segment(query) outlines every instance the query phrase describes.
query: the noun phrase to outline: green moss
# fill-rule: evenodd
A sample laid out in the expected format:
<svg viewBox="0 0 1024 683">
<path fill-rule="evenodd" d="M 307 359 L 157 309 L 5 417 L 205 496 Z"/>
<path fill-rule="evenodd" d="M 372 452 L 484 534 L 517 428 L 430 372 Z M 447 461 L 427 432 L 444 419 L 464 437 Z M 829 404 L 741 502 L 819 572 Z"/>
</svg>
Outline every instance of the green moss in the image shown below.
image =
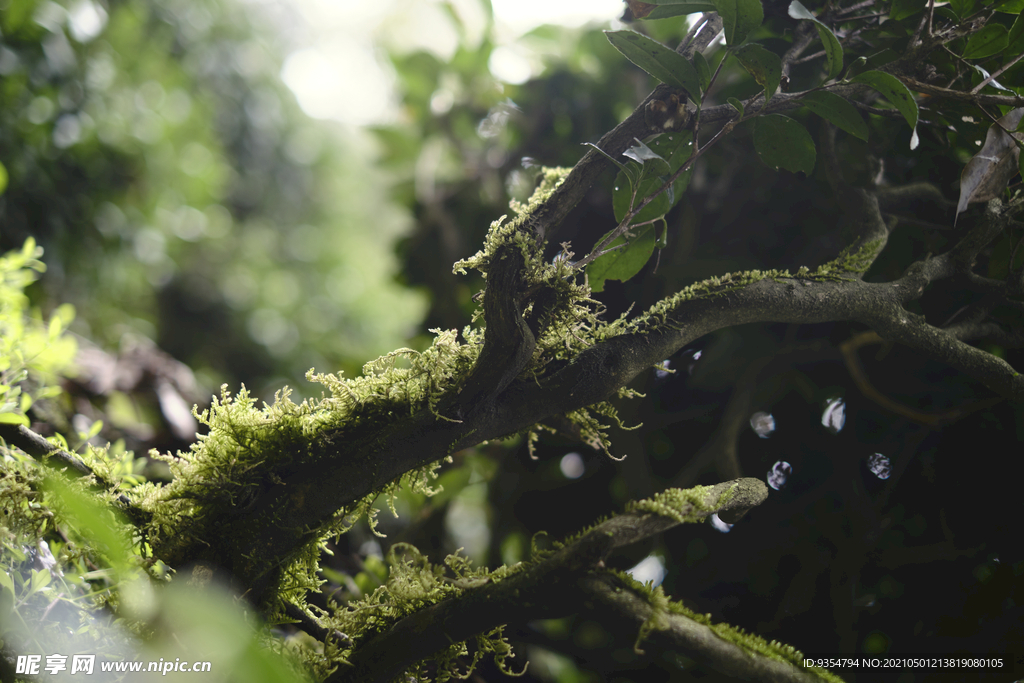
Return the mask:
<svg viewBox="0 0 1024 683">
<path fill-rule="evenodd" d="M 710 628 L 717 636 L 736 645 L 752 655 L 760 655 L 781 663 L 792 665 L 830 683 L 842 683 L 842 679 L 824 668 L 804 668 L 803 663 L 804 657 L 802 652 L 791 646 L 775 641 L 767 641 L 757 635 L 748 633 L 742 629 L 725 623 L 713 623 L 710 614 L 699 614 L 692 611 L 680 602 L 671 600 L 664 592 L 660 586 L 654 587 L 640 583 L 624 572 L 613 570 L 603 570 L 614 575 L 647 601 L 652 608 L 652 614 L 641 627 L 635 646 L 637 650 L 641 642 L 654 631 L 669 628 L 670 624 L 667 616 L 672 615 L 685 618 Z"/>
<path fill-rule="evenodd" d="M 508 215 L 504 215 L 492 223 L 484 243 L 484 248 L 471 257 L 457 262 L 453 267 L 453 273 L 466 274 L 466 268 L 474 268 L 485 274 L 491 261 L 502 247 L 513 244 L 521 248 L 529 270 L 537 269 L 538 246 L 534 233 L 530 228 L 531 217 L 535 210 L 544 203 L 571 172 L 571 168 L 553 167 L 542 167 L 541 181 L 525 205 L 516 201 L 510 202 L 510 207 L 516 215 L 511 222 L 504 223 Z"/>
<path fill-rule="evenodd" d="M 852 245 L 843 249 L 837 258 L 821 266 L 812 274 L 821 277 L 836 276 L 848 273 L 862 274 L 868 270 L 884 246 L 884 239 L 878 239 L 867 242 L 857 251 L 851 251 Z"/>
<path fill-rule="evenodd" d="M 730 292 L 739 290 L 757 282 L 768 279 L 778 282 L 793 280 L 816 282 L 835 281 L 853 281 L 851 274 L 861 274 L 868 269 L 883 246 L 883 239 L 868 242 L 855 252 L 851 252 L 849 247 L 843 249 L 837 258 L 822 265 L 813 271 L 803 266 L 794 274 L 786 270 L 753 270 L 716 276 L 691 285 L 660 301 L 635 320 L 626 324 L 634 329 L 648 327 L 677 329 L 671 321 L 671 314 L 685 301 L 722 296 Z"/>
<path fill-rule="evenodd" d="M 698 486 L 687 489 L 669 488 L 648 499 L 630 502 L 626 507 L 626 511 L 632 513 L 644 513 L 655 514 L 673 519 L 680 523 L 689 523 L 701 521 L 712 511 L 720 508 L 729 501 L 735 489 L 735 485 L 720 495 L 718 500 L 709 505 L 705 500 L 712 487 Z"/>
<path fill-rule="evenodd" d="M 340 644 L 332 640 L 324 650 L 319 666 L 325 671 L 339 663 L 347 663 L 359 646 L 388 629 L 402 618 L 492 581 L 499 581 L 522 569 L 502 567 L 496 570 L 474 569 L 470 561 L 457 553 L 446 557 L 444 565 L 434 565 L 412 545 L 398 542 L 389 551 L 387 557 L 389 571 L 386 581 L 367 596 L 330 612 L 321 612 L 319 621 L 326 627 L 344 634 L 347 638 Z M 503 672 L 510 675 L 519 675 L 510 669 L 508 659 L 515 657 L 500 627 L 487 633 L 479 634 L 472 639 L 475 643 L 471 658 L 467 661 L 470 652 L 466 642 L 454 643 L 430 659 L 437 663 L 437 681 L 467 677 L 485 656 L 490 655 Z"/>
</svg>

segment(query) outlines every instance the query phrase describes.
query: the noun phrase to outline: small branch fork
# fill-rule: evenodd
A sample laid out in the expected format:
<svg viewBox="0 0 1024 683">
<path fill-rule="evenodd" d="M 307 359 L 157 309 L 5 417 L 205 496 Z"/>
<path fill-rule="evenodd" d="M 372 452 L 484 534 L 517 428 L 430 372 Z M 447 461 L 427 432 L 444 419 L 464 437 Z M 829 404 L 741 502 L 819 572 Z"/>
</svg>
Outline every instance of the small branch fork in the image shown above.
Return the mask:
<svg viewBox="0 0 1024 683">
<path fill-rule="evenodd" d="M 680 522 L 670 517 L 643 512 L 628 512 L 608 519 L 546 558 L 506 578 L 476 587 L 401 619 L 388 630 L 360 646 L 350 660 L 351 666 L 339 668 L 325 683 L 389 683 L 410 666 L 476 634 L 489 632 L 504 624 L 569 615 L 578 612 L 589 599 L 609 600 L 624 587 L 604 567 L 604 562 L 615 549 L 630 545 L 677 526 Z M 751 653 L 711 633 L 710 628 L 681 617 L 681 621 L 672 623 L 667 630 L 673 645 L 726 671 L 741 670 L 746 676 L 764 667 L 778 664 L 762 656 Z M 745 478 L 714 485 L 703 497 L 705 508 L 699 516 L 728 512 L 738 515 L 766 500 L 767 488 L 760 479 Z M 632 601 L 612 611 L 640 625 L 648 618 L 651 607 L 640 595 L 629 589 Z M 785 676 L 774 680 L 801 682 L 814 680 L 798 667 L 780 665 Z M 718 507 L 717 502 L 726 492 L 732 492 L 729 501 Z M 677 511 L 684 517 L 694 509 Z"/>
</svg>

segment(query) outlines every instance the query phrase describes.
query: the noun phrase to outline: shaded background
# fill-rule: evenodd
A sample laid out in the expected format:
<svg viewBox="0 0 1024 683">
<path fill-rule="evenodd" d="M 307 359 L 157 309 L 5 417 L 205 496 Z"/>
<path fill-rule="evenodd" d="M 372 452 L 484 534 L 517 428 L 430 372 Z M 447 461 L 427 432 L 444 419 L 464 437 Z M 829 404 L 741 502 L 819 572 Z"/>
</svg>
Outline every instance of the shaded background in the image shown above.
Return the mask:
<svg viewBox="0 0 1024 683">
<path fill-rule="evenodd" d="M 400 40 L 378 45 L 383 71 L 393 82 L 394 111 L 359 129 L 308 119 L 280 77 L 296 34 L 280 30 L 280 7 L 207 1 L 43 2 L 8 0 L 0 17 L 0 158 L 10 178 L 0 202 L 0 248 L 13 250 L 31 234 L 45 247 L 49 271 L 32 292 L 39 307 L 75 303 L 82 357 L 67 400 L 35 415 L 40 431 L 104 418 L 103 439 L 133 450 L 186 448 L 195 429 L 187 410 L 225 382 L 269 397 L 285 382 L 304 392 L 304 370 L 359 372 L 362 363 L 398 346 L 425 347 L 431 329 L 468 325 L 482 280 L 451 275 L 451 263 L 478 250 L 489 223 L 530 193 L 540 165 L 571 165 L 655 85 L 621 57 L 597 29 L 544 26 L 500 47 L 486 3 L 422 3 L 453 37 L 445 52 Z M 814 654 L 1023 656 L 1020 497 L 1009 469 L 1024 440 L 1024 412 L 950 369 L 906 349 L 870 341 L 842 353 L 865 329 L 839 324 L 740 326 L 702 339 L 635 382 L 646 397 L 619 405 L 624 421 L 644 428 L 611 434 L 619 464 L 578 444 L 543 436 L 534 462 L 518 438 L 459 453 L 441 479 L 446 491 L 431 499 L 402 496 L 398 520 L 382 514 L 380 540 L 360 526 L 338 540 L 324 566 L 330 594 L 340 602 L 370 590 L 384 578 L 378 556 L 396 541 L 413 542 L 436 562 L 457 549 L 490 566 L 525 559 L 536 531 L 558 538 L 661 488 L 764 475 L 780 460 L 792 465 L 788 482 L 726 534 L 708 525 L 680 527 L 616 560 L 698 611 Z M 694 281 L 733 270 L 815 266 L 848 242 L 835 231 L 835 205 L 819 173 L 803 178 L 763 167 L 743 126 L 697 166 L 687 195 L 669 216 L 668 248 L 628 283 L 609 282 L 601 297 L 611 317 L 644 307 Z M 633 652 L 634 636 L 590 613 L 508 628 L 531 681 L 720 680 L 689 659 L 648 646 L 642 658 Z M 905 124 L 871 116 L 869 144 L 840 136 L 841 161 L 853 180 L 864 182 L 880 173 L 891 184 L 928 179 L 952 200 L 959 172 L 984 130 L 961 121 L 953 132 L 927 126 L 913 154 Z M 928 205 L 906 216 L 867 280 L 896 278 L 912 261 L 950 246 L 950 212 Z M 579 257 L 613 226 L 609 174 L 564 222 L 548 248 L 569 240 Z M 915 311 L 939 325 L 974 297 L 939 283 Z M 495 50 L 514 50 L 533 66 L 516 84 L 492 74 Z M 991 277 L 1004 276 L 1017 235 L 1002 236 L 980 261 Z M 907 683 L 946 678 L 918 671 L 851 671 L 844 678 Z M 757 90 L 727 67 L 711 105 Z M 781 52 L 788 21 L 767 7 L 765 44 Z M 640 26 L 669 44 L 684 33 L 683 18 Z M 1016 671 L 958 672 L 947 680 L 1014 680 L 1024 675 L 1022 662 Z M 749 422 L 755 412 L 771 413 L 776 429 L 761 439 Z M 822 425 L 827 404 L 842 399 L 843 428 Z M 883 480 L 867 466 L 876 452 L 888 459 L 892 475 Z M 1020 368 L 1020 350 L 983 347 Z M 793 70 L 794 90 L 808 87 L 816 72 Z M 903 406 L 895 413 L 868 398 L 872 391 Z M 1004 75 L 1004 83 L 1021 83 L 1020 66 Z M 497 680 L 501 675 L 485 666 L 477 679 Z M 382 26 L 400 23 L 401 7 Z"/>
</svg>

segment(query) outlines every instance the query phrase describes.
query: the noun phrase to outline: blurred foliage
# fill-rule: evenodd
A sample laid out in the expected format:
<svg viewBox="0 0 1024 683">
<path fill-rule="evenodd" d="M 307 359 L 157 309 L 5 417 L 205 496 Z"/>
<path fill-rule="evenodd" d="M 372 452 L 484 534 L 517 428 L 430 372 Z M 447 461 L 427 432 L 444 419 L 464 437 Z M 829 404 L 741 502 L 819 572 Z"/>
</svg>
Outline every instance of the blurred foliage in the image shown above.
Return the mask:
<svg viewBox="0 0 1024 683">
<path fill-rule="evenodd" d="M 370 146 L 305 121 L 277 80 L 279 45 L 254 12 L 207 1 L 41 3 L 7 0 L 0 17 L 0 174 L 3 249 L 17 248 L 33 235 L 53 258 L 39 301 L 75 303 L 81 335 L 113 347 L 130 331 L 147 335 L 213 381 L 295 381 L 307 367 L 354 369 L 426 327 L 459 328 L 468 323 L 483 281 L 450 275 L 450 264 L 475 252 L 492 220 L 531 192 L 540 165 L 571 165 L 650 91 L 656 81 L 621 56 L 598 29 L 543 26 L 500 48 L 487 1 L 479 27 L 459 3 L 439 3 L 456 42 L 450 54 L 392 45 L 389 54 L 401 99 L 401 119 L 372 129 L 380 166 L 369 168 Z M 767 439 L 742 428 L 736 446 L 742 472 L 760 477 L 782 459 L 792 464 L 791 482 L 727 534 L 708 526 L 675 531 L 615 559 L 619 567 L 640 566 L 697 610 L 813 652 L 927 653 L 939 641 L 945 654 L 1008 651 L 1021 637 L 1023 555 L 1016 541 L 1016 493 L 994 446 L 970 459 L 961 444 L 1024 441 L 1024 414 L 938 363 L 886 344 L 858 359 L 878 391 L 939 422 L 929 427 L 884 410 L 859 392 L 838 347 L 863 328 L 839 322 L 814 326 L 768 325 L 725 329 L 680 352 L 633 385 L 648 396 L 622 405 L 623 420 L 644 430 L 614 433 L 614 451 L 630 456 L 621 466 L 558 435 L 542 439 L 534 462 L 516 439 L 457 453 L 436 497 L 404 490 L 378 523 L 382 540 L 361 524 L 329 544 L 323 563 L 324 591 L 307 597 L 314 612 L 367 598 L 388 580 L 387 550 L 408 541 L 434 563 L 458 549 L 490 567 L 523 560 L 539 529 L 558 537 L 667 486 L 719 481 L 713 462 L 696 458 L 735 410 L 768 411 L 778 429 Z M 756 160 L 753 124 L 743 123 L 696 166 L 687 192 L 667 216 L 667 246 L 632 281 L 609 281 L 602 297 L 609 317 L 636 310 L 705 277 L 752 268 L 813 266 L 845 247 L 820 162 L 808 175 L 777 172 Z M 952 198 L 960 170 L 983 140 L 988 121 L 972 106 L 921 100 L 920 146 L 911 152 L 908 123 L 879 99 L 864 116 L 868 138 L 839 134 L 843 170 L 860 185 L 930 181 Z M 636 633 L 591 614 L 515 626 L 505 634 L 532 663 L 523 681 L 722 680 L 689 659 L 661 651 L 642 658 L 632 648 Z M 38 506 L 40 525 L 5 543 L 3 609 L 14 600 L 43 609 L 59 594 L 61 606 L 112 585 L 107 569 L 80 555 L 46 518 Z M 175 595 L 141 581 L 123 585 L 122 612 L 168 638 L 190 628 L 189 653 L 221 648 L 251 662 L 267 654 L 253 637 L 223 644 L 248 627 L 216 598 Z M 917 257 L 949 248 L 948 212 L 936 203 L 908 210 L 867 280 L 894 279 Z M 610 173 L 549 240 L 552 258 L 563 241 L 582 255 L 615 225 Z M 1013 58 L 1011 49 L 985 56 L 961 40 L 919 77 L 968 90 Z M 903 50 L 921 17 L 921 2 L 865 29 L 845 60 Z M 765 22 L 750 38 L 777 55 L 789 48 L 793 24 L 783 3 L 764 2 Z M 763 89 L 738 62 L 726 61 L 705 104 L 750 97 Z M 1021 236 L 1009 232 L 981 255 L 992 277 L 1005 277 Z M 33 565 L 31 536 L 49 541 L 76 593 Z M 946 319 L 971 300 L 951 287 L 919 305 L 929 319 Z M 32 464 L 4 458 L 23 510 L 33 506 Z M 794 92 L 820 85 L 826 68 L 819 58 L 796 64 L 788 78 Z M 685 17 L 631 26 L 671 45 L 685 33 Z M 494 73 L 509 53 L 528 61 L 533 74 L 521 83 L 504 83 Z M 316 653 L 320 643 L 284 625 L 270 647 Z M 822 409 L 843 395 L 847 425 L 839 430 L 822 427 Z M 865 465 L 874 451 L 890 456 L 895 476 L 883 483 Z M 822 120 L 803 109 L 789 115 L 818 139 Z M 992 19 L 1019 40 L 1020 7 Z M 1020 94 L 1024 61 L 997 79 Z M 122 444 L 109 452 L 126 475 L 136 471 Z M 955 2 L 936 13 L 954 22 L 973 10 Z M 428 302 L 391 281 L 397 270 L 405 283 L 431 292 Z M 985 347 L 1020 367 L 1019 349 Z M 724 45 L 707 51 L 711 73 L 723 62 Z M 283 680 L 288 674 L 253 672 L 245 680 Z M 988 491 L 983 512 L 964 492 Z M 478 675 L 490 681 L 499 674 L 485 664 Z M 125 423 L 157 421 L 134 413 Z M 399 239 L 399 265 L 389 248 Z"/>
<path fill-rule="evenodd" d="M 59 378 L 70 370 L 76 350 L 75 340 L 61 335 L 74 316 L 74 309 L 66 304 L 56 309 L 49 317 L 49 323 L 43 320 L 38 310 L 30 311 L 25 289 L 46 268 L 39 259 L 43 250 L 30 237 L 20 250 L 0 256 L 0 423 L 30 425 L 26 412 L 36 400 L 54 397 L 60 393 Z"/>
<path fill-rule="evenodd" d="M 56 674 L 73 671 L 72 654 L 98 655 L 89 674 L 100 680 L 116 680 L 103 666 L 167 661 L 168 669 L 135 676 L 132 680 L 153 680 L 178 670 L 179 661 L 209 663 L 207 678 L 216 681 L 240 680 L 273 683 L 307 680 L 299 673 L 300 665 L 270 633 L 247 617 L 227 588 L 211 585 L 201 590 L 183 584 L 165 585 L 171 574 L 163 563 L 144 558 L 148 545 L 139 539 L 134 526 L 116 509 L 120 489 L 129 489 L 145 481 L 138 473 L 145 462 L 119 446 L 94 448 L 87 443 L 102 427 L 98 422 L 74 440 L 84 446 L 78 456 L 107 481 L 121 482 L 117 491 L 98 491 L 89 478 L 70 480 L 0 440 L 0 645 L 0 681 L 24 680 L 5 657 L 10 654 L 38 656 L 38 673 Z M 45 325 L 38 312 L 28 310 L 24 289 L 45 267 L 39 259 L 43 252 L 30 237 L 21 250 L 0 257 L 0 362 L 2 366 L 0 421 L 4 428 L 29 424 L 26 411 L 38 412 L 38 401 L 54 401 L 62 406 L 69 398 L 57 383 L 72 371 L 76 344 L 64 328 L 71 316 L 67 305 L 58 308 Z M 49 441 L 62 448 L 68 448 L 68 438 L 57 432 Z"/>
<path fill-rule="evenodd" d="M 200 372 L 208 388 L 222 381 L 263 384 L 283 378 L 295 384 L 312 365 L 356 371 L 366 359 L 391 349 L 414 331 L 424 305 L 421 297 L 394 284 L 395 264 L 387 246 L 407 228 L 407 218 L 384 194 L 382 175 L 367 171 L 372 152 L 358 136 L 306 119 L 278 78 L 283 48 L 258 11 L 230 1 L 119 2 L 7 0 L 0 16 L 0 155 L 9 176 L 7 192 L 0 198 L 0 248 L 11 249 L 32 235 L 47 251 L 51 272 L 45 283 L 48 301 L 71 301 L 81 313 L 74 330 L 104 346 L 116 348 L 127 332 L 147 337 Z"/>
</svg>

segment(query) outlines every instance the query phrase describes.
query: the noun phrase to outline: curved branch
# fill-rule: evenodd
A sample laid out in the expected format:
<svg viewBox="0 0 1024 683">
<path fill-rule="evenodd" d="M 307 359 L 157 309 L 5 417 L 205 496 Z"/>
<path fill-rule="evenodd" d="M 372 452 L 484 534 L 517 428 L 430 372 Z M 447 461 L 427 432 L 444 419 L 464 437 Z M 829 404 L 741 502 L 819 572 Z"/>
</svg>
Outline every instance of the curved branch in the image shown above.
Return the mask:
<svg viewBox="0 0 1024 683">
<path fill-rule="evenodd" d="M 548 557 L 505 578 L 474 588 L 403 618 L 386 631 L 358 647 L 350 660 L 351 666 L 338 669 L 325 683 L 389 683 L 414 664 L 450 646 L 508 623 L 563 616 L 580 611 L 583 597 L 576 584 L 586 573 L 600 568 L 613 550 L 642 540 L 678 525 L 684 517 L 702 517 L 727 510 L 742 511 L 758 505 L 767 498 L 767 487 L 758 479 L 746 478 L 719 484 L 701 491 L 699 497 L 672 508 L 678 518 L 638 511 L 624 513 L 600 523 L 576 541 L 569 543 Z M 700 649 L 700 643 L 692 643 L 693 648 Z"/>
<path fill-rule="evenodd" d="M 472 373 L 457 397 L 453 407 L 441 406 L 442 412 L 454 411 L 454 417 L 460 420 L 503 390 L 523 371 L 533 355 L 536 345 L 535 337 L 523 317 L 525 305 L 524 257 L 516 245 L 508 245 L 497 250 L 489 269 L 484 299 L 484 318 L 486 325 L 484 346 L 476 362 Z"/>
<path fill-rule="evenodd" d="M 721 673 L 734 679 L 771 681 L 775 683 L 820 683 L 822 678 L 808 670 L 766 656 L 754 654 L 731 641 L 721 637 L 712 626 L 698 622 L 681 614 L 658 612 L 645 597 L 610 573 L 595 573 L 583 577 L 579 582 L 580 591 L 588 603 L 594 604 L 592 611 L 598 613 L 605 619 L 612 617 L 633 625 L 638 629 L 653 620 L 659 625 L 646 639 L 666 649 L 684 652 Z"/>
</svg>

